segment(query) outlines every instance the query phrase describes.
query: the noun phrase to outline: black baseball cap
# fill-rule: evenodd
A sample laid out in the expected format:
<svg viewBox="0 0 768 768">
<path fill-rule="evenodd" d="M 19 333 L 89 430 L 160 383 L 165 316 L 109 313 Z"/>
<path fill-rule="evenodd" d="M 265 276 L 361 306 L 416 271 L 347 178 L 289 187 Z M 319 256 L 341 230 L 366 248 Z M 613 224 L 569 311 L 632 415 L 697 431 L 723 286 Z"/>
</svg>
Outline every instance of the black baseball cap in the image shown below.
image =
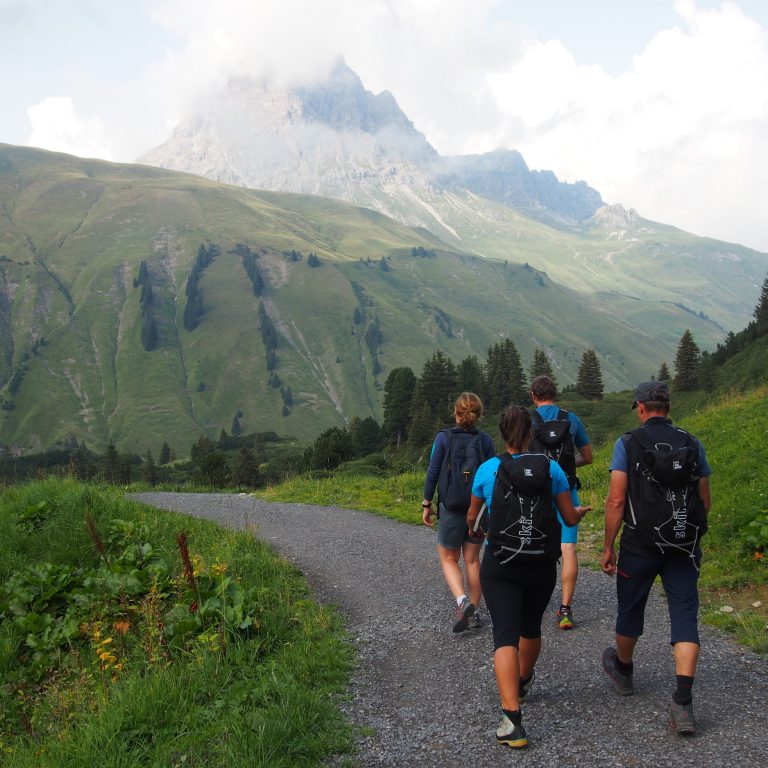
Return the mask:
<svg viewBox="0 0 768 768">
<path fill-rule="evenodd" d="M 636 408 L 639 402 L 654 401 L 669 401 L 670 395 L 668 386 L 665 382 L 659 381 L 650 381 L 639 384 L 636 388 L 634 394 L 634 399 L 632 405 L 632 409 Z"/>
</svg>

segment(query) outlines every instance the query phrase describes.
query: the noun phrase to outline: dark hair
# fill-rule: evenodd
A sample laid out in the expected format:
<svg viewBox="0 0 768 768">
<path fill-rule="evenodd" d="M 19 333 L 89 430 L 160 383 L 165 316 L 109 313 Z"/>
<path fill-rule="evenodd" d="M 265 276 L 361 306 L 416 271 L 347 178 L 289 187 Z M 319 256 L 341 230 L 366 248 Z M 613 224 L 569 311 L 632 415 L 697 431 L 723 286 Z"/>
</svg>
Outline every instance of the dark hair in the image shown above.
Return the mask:
<svg viewBox="0 0 768 768">
<path fill-rule="evenodd" d="M 526 408 L 515 405 L 509 405 L 501 414 L 499 425 L 500 434 L 507 447 L 513 447 L 523 451 L 528 450 L 531 438 L 532 424 L 530 412 Z"/>
<path fill-rule="evenodd" d="M 557 393 L 556 386 L 552 379 L 545 375 L 541 375 L 533 379 L 531 383 L 530 390 L 533 396 L 538 400 L 555 400 Z"/>
<path fill-rule="evenodd" d="M 670 399 L 662 392 L 653 391 L 650 394 L 651 399 L 642 402 L 648 412 L 655 413 L 660 413 L 667 414 L 670 410 Z"/>
</svg>

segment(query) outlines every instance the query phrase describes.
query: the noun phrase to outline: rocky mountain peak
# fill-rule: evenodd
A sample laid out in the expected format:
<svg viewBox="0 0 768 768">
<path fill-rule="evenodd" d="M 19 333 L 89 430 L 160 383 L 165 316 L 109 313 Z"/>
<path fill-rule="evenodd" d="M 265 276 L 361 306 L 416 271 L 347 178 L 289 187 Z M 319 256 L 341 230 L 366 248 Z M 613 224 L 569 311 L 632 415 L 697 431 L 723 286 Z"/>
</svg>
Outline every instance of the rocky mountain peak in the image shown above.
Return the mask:
<svg viewBox="0 0 768 768">
<path fill-rule="evenodd" d="M 599 194 L 584 183 L 562 184 L 550 171 L 531 171 L 518 151 L 504 149 L 482 155 L 441 157 L 401 110 L 393 95 L 386 91 L 376 94 L 366 90 L 359 76 L 340 59 L 325 80 L 308 85 L 280 88 L 266 80 L 236 79 L 202 101 L 197 114 L 180 123 L 166 142 L 138 159 L 142 163 L 192 173 L 228 183 L 270 190 L 317 194 L 344 199 L 373 209 L 408 224 L 422 226 L 443 237 L 455 234 L 438 210 L 442 201 L 455 210 L 447 196 L 479 195 L 545 221 L 570 224 L 586 221 L 603 204 Z"/>
</svg>

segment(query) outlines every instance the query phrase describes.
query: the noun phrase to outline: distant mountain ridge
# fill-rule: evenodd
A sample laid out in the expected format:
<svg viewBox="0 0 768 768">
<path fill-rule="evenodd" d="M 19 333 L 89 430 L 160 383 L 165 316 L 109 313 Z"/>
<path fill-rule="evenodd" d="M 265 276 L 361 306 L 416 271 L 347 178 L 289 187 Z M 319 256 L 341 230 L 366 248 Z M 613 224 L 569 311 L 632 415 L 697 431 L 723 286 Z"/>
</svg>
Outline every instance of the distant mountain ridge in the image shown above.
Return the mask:
<svg viewBox="0 0 768 768">
<path fill-rule="evenodd" d="M 140 157 L 138 162 L 193 173 L 219 181 L 260 189 L 325 195 L 364 205 L 410 225 L 424 226 L 440 236 L 447 235 L 435 206 L 435 198 L 466 190 L 511 207 L 541 221 L 574 224 L 587 220 L 604 204 L 598 192 L 583 182 L 572 184 L 560 182 L 551 171 L 530 171 L 519 152 L 504 149 L 482 155 L 441 157 L 400 109 L 394 97 L 386 91 L 376 95 L 365 89 L 359 77 L 340 60 L 326 81 L 310 87 L 275 89 L 267 82 L 239 79 L 230 81 L 224 90 L 209 97 L 197 114 L 179 125 L 165 143 Z"/>
</svg>

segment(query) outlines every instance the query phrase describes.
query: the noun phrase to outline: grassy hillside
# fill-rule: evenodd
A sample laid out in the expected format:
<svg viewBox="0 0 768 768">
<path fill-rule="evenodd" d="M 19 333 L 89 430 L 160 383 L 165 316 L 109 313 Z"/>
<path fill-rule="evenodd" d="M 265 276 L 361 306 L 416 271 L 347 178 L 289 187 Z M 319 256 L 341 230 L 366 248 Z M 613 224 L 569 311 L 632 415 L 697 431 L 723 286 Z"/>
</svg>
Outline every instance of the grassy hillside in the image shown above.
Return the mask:
<svg viewBox="0 0 768 768">
<path fill-rule="evenodd" d="M 718 322 L 652 296 L 643 301 L 618 294 L 608 277 L 592 285 L 601 292 L 565 287 L 525 262 L 537 253 L 551 253 L 553 269 L 569 252 L 553 245 L 591 240 L 583 233 L 556 232 L 503 208 L 493 215 L 512 217 L 519 232 L 509 231 L 505 259 L 485 259 L 449 248 L 431 234 L 403 226 L 369 210 L 322 198 L 253 191 L 143 166 L 116 165 L 35 150 L 0 145 L 0 442 L 15 451 L 37 451 L 73 437 L 98 451 L 113 440 L 121 450 L 144 452 L 165 440 L 184 452 L 203 432 L 214 438 L 239 414 L 243 432 L 272 431 L 310 440 L 327 427 L 343 425 L 353 416 L 381 416 L 383 384 L 391 368 L 409 364 L 417 372 L 437 347 L 457 361 L 471 353 L 483 358 L 488 346 L 504 336 L 512 336 L 526 366 L 536 346 L 551 353 L 561 383 L 573 382 L 583 350 L 596 347 L 607 389 L 622 389 L 671 360 L 681 333 L 689 326 L 699 343 L 723 338 Z M 219 253 L 199 276 L 204 312 L 193 330 L 187 330 L 183 318 L 188 299 L 185 291 L 201 243 L 216 245 Z M 151 278 L 157 349 L 144 351 L 142 286 L 134 284 L 143 261 Z M 259 306 L 263 304 L 277 337 L 276 367 L 271 377 L 262 340 Z M 248 247 L 256 258 L 265 291 L 256 297 L 236 246 Z M 731 279 L 746 284 L 748 259 L 734 261 Z M 477 200 L 478 237 L 486 230 L 478 222 L 490 214 Z M 307 254 L 317 254 L 320 266 L 312 268 Z M 286 408 L 283 393 L 289 387 L 293 402 Z"/>
</svg>

